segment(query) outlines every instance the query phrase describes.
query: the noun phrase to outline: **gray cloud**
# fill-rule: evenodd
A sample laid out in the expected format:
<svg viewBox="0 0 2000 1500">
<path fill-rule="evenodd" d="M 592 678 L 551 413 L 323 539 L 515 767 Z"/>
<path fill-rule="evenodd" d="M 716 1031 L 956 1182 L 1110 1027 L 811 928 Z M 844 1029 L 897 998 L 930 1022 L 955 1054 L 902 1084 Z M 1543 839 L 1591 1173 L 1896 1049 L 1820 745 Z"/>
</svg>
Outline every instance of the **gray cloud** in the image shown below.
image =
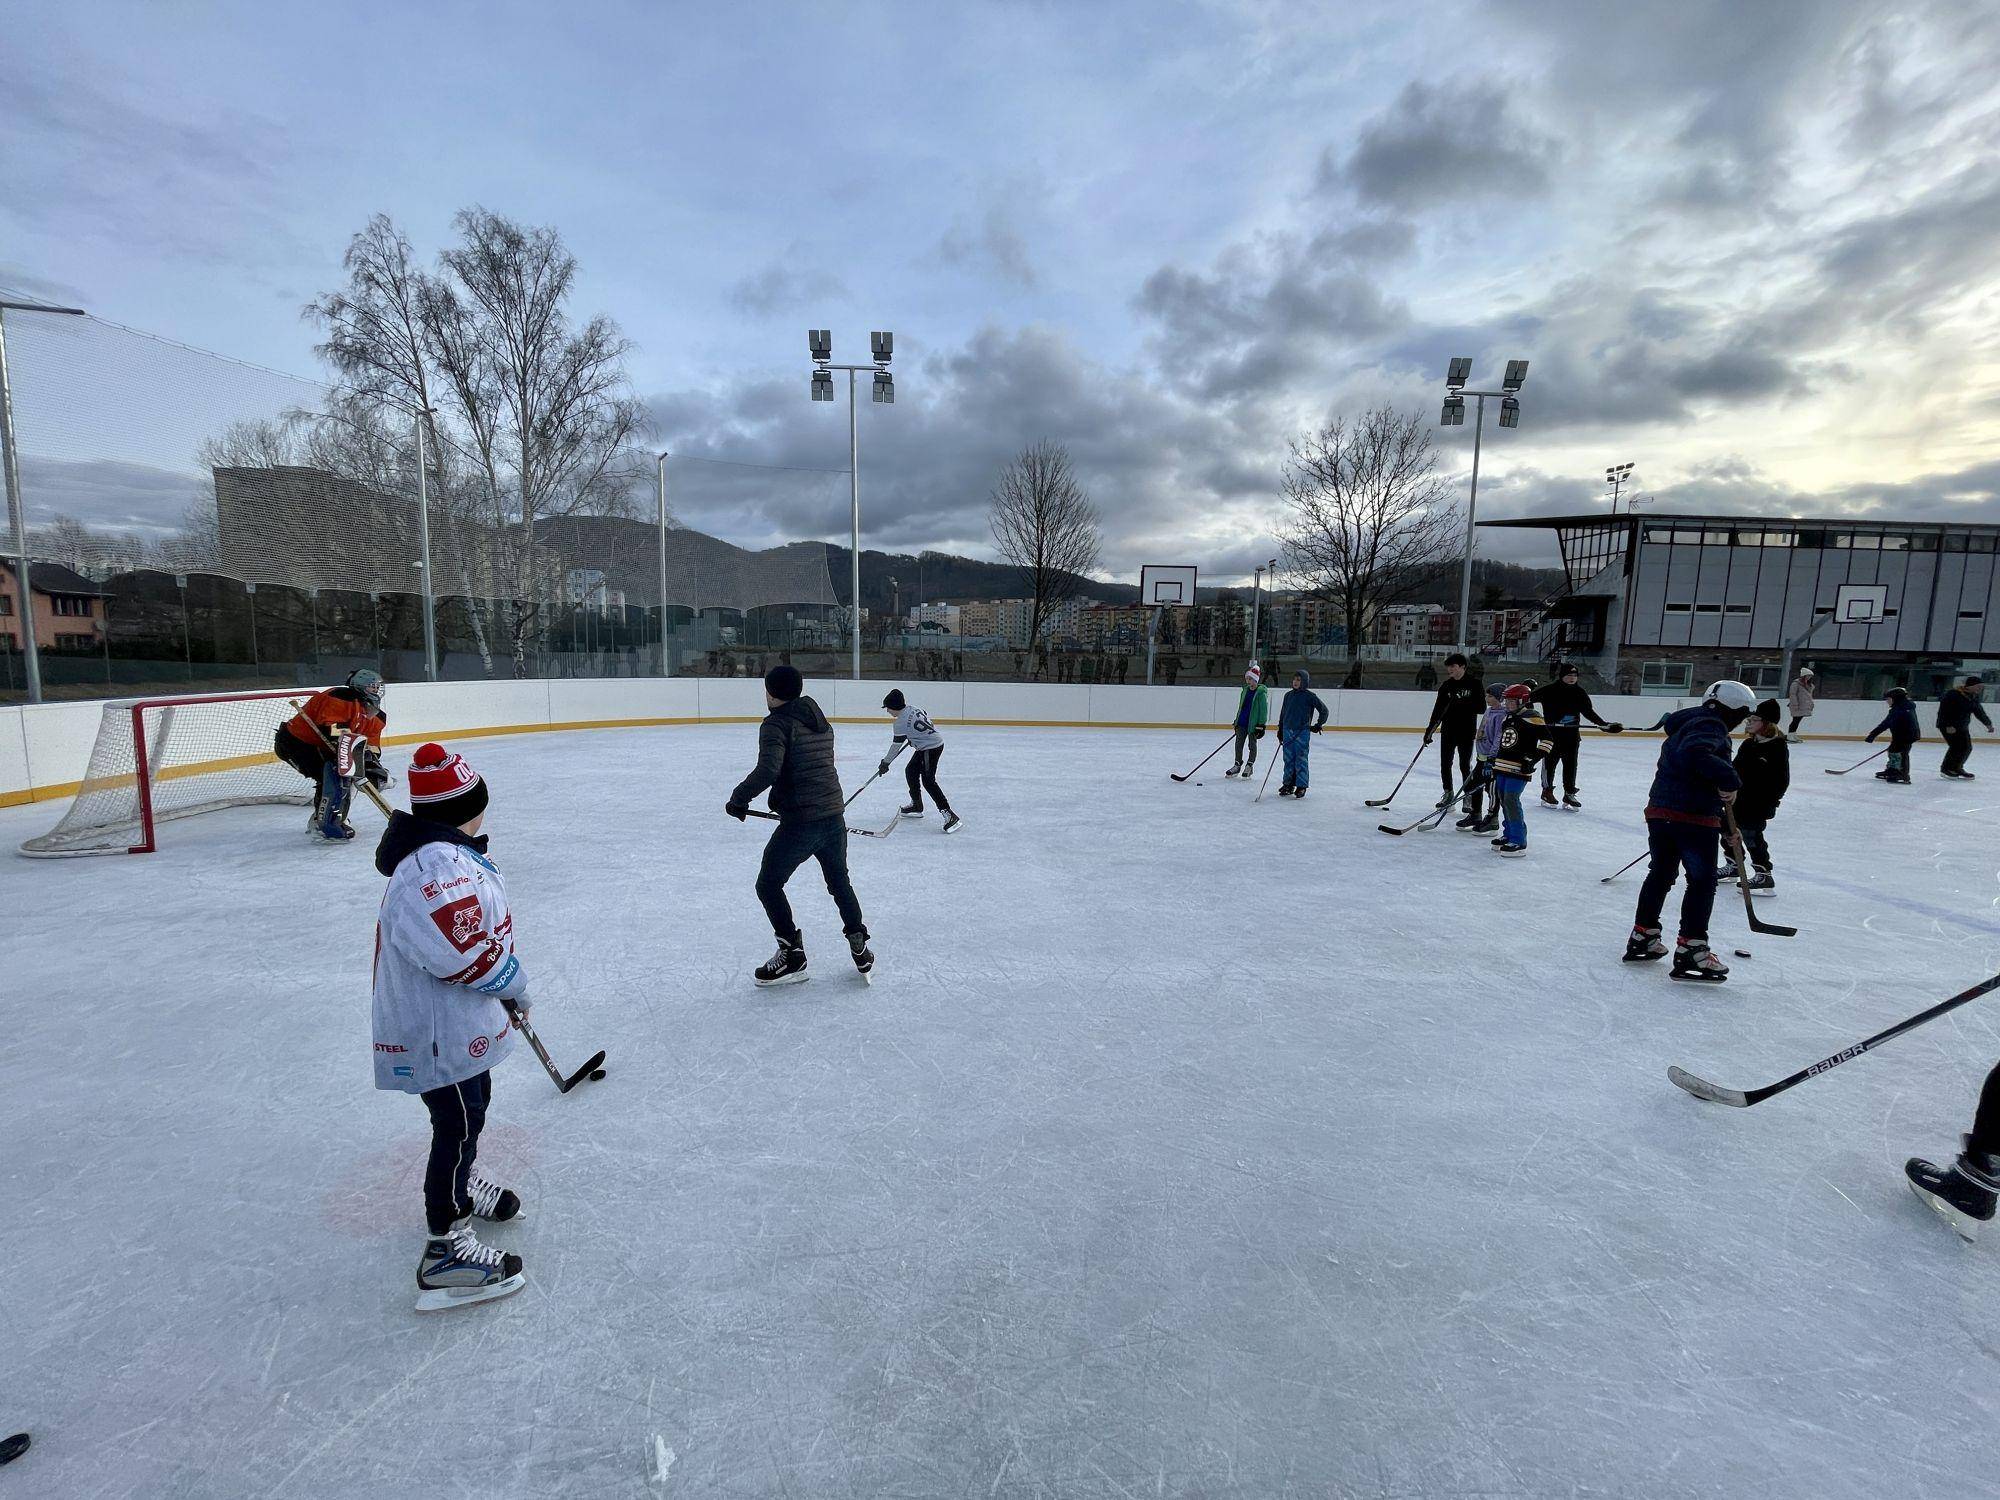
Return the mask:
<svg viewBox="0 0 2000 1500">
<path fill-rule="evenodd" d="M 730 304 L 746 312 L 759 316 L 820 308 L 847 295 L 847 287 L 839 277 L 813 264 L 813 251 L 796 245 L 786 259 L 775 260 L 735 281 L 726 292 Z"/>
<path fill-rule="evenodd" d="M 1024 238 L 1002 205 L 989 205 L 974 226 L 955 220 L 938 242 L 935 255 L 945 266 L 978 270 L 1025 289 L 1033 289 L 1039 280 Z"/>
<path fill-rule="evenodd" d="M 1366 205 L 1411 211 L 1469 199 L 1496 197 L 1515 200 L 1544 193 L 1558 156 L 1555 140 L 1522 122 L 1503 86 L 1491 80 L 1468 79 L 1437 87 L 1420 81 L 1408 84 L 1391 107 L 1363 128 L 1352 150 L 1338 160 L 1331 146 L 1322 156 L 1319 171 L 1321 188 L 1348 187 Z"/>
</svg>

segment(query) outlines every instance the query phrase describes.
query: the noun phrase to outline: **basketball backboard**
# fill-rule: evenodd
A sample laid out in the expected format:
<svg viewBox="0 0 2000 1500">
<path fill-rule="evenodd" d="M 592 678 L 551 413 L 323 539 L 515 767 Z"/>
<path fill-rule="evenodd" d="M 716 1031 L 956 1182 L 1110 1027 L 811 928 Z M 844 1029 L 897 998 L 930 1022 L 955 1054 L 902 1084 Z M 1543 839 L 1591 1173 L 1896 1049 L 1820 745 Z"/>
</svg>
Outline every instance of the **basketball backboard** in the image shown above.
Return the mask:
<svg viewBox="0 0 2000 1500">
<path fill-rule="evenodd" d="M 1196 602 L 1197 569 L 1193 566 L 1171 565 L 1143 565 L 1140 586 L 1140 604 L 1149 607 L 1174 606 L 1193 606 Z"/>
<path fill-rule="evenodd" d="M 1838 585 L 1833 618 L 1837 624 L 1874 623 L 1882 621 L 1885 617 L 1888 588 L 1885 584 Z"/>
</svg>

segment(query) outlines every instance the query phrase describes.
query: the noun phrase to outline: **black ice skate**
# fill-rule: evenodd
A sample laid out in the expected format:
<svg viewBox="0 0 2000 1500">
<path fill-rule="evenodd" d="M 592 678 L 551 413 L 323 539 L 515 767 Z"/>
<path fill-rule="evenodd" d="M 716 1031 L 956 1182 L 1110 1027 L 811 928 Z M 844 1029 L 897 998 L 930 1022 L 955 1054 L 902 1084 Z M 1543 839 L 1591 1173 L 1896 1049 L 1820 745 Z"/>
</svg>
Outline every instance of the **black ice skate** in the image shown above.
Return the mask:
<svg viewBox="0 0 2000 1500">
<path fill-rule="evenodd" d="M 1224 774 L 1226 778 L 1236 777 L 1242 774 L 1242 764 L 1239 762 L 1230 767 Z"/>
<path fill-rule="evenodd" d="M 1282 783 L 1276 794 L 1281 798 L 1288 798 L 1292 796 L 1294 789 L 1290 782 Z"/>
<path fill-rule="evenodd" d="M 1553 786 L 1544 785 L 1541 792 L 1541 801 L 1545 804 L 1552 807 L 1558 805 L 1558 799 Z"/>
<path fill-rule="evenodd" d="M 1973 1152 L 1967 1136 L 1965 1150 L 1954 1165 L 1944 1169 L 1922 1158 L 1911 1158 L 1904 1169 L 1914 1193 L 1945 1220 L 1962 1239 L 1973 1242 L 1979 1225 L 1991 1222 L 1996 1212 L 1996 1194 L 2000 1192 L 2000 1160 L 1989 1154 Z"/>
<path fill-rule="evenodd" d="M 1295 786 L 1292 791 L 1292 796 L 1294 800 L 1302 800 L 1306 794 L 1306 788 L 1302 786 Z"/>
<path fill-rule="evenodd" d="M 415 1306 L 418 1311 L 444 1310 L 511 1295 L 525 1285 L 522 1259 L 514 1253 L 503 1253 L 481 1243 L 468 1224 L 441 1235 L 427 1236 L 417 1273 L 418 1295 Z"/>
<path fill-rule="evenodd" d="M 866 979 L 870 976 L 875 963 L 875 957 L 869 947 L 869 935 L 865 929 L 846 934 L 850 949 L 857 971 Z"/>
<path fill-rule="evenodd" d="M 1481 822 L 1481 816 L 1475 812 L 1462 817 L 1455 822 L 1454 826 L 1458 831 L 1467 832 L 1477 832 Z"/>
<path fill-rule="evenodd" d="M 1574 792 L 1568 792 L 1563 795 L 1561 806 L 1568 810 L 1581 810 L 1582 805 Z"/>
<path fill-rule="evenodd" d="M 958 830 L 962 825 L 963 820 L 951 809 L 947 808 L 944 811 L 945 821 L 941 831 L 946 834 L 951 834 Z"/>
<path fill-rule="evenodd" d="M 808 979 L 806 954 L 799 943 L 780 938 L 778 942 L 777 950 L 772 959 L 754 971 L 754 981 L 760 988 L 803 982 Z"/>
<path fill-rule="evenodd" d="M 1495 842 L 1494 847 L 1496 852 L 1504 857 L 1519 858 L 1525 857 L 1527 850 L 1527 846 L 1510 840 L 1502 839 Z"/>
<path fill-rule="evenodd" d="M 1626 963 L 1654 961 L 1666 957 L 1668 951 L 1663 941 L 1660 928 L 1635 926 L 1628 938 L 1623 958 Z"/>
<path fill-rule="evenodd" d="M 1698 940 L 1680 940 L 1675 947 L 1670 977 L 1678 981 L 1718 983 L 1727 981 L 1729 970 L 1715 955 L 1706 942 Z"/>
<path fill-rule="evenodd" d="M 912 819 L 921 819 L 925 813 L 921 802 L 914 802 L 902 806 L 899 810 L 902 817 Z"/>
<path fill-rule="evenodd" d="M 1752 872 L 1751 878 L 1746 888 L 1755 896 L 1768 897 L 1775 894 L 1775 881 L 1770 871 L 1766 869 L 1757 869 Z"/>
<path fill-rule="evenodd" d="M 465 1223 L 469 1217 L 491 1222 L 509 1222 L 522 1218 L 522 1204 L 514 1190 L 500 1187 L 475 1168 L 468 1181 L 469 1203 L 462 1204 L 454 1229 Z"/>
</svg>

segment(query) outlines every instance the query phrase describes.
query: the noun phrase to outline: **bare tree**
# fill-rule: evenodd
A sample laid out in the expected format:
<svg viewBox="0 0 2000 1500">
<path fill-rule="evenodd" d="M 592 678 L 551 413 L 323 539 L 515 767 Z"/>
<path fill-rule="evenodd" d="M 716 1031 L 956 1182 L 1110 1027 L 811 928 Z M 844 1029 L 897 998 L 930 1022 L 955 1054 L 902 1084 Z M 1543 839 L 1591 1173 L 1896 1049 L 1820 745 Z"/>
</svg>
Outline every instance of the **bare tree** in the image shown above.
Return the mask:
<svg viewBox="0 0 2000 1500">
<path fill-rule="evenodd" d="M 1001 557 L 1024 571 L 1031 594 L 1028 645 L 1031 650 L 1041 647 L 1044 621 L 1053 606 L 1077 595 L 1082 577 L 1098 565 L 1102 538 L 1098 512 L 1072 471 L 1069 454 L 1065 446 L 1045 439 L 1026 448 L 1003 468 L 990 497 L 990 525 Z"/>
<path fill-rule="evenodd" d="M 1292 517 L 1278 532 L 1287 569 L 1310 593 L 1332 601 L 1345 617 L 1351 681 L 1356 676 L 1363 633 L 1379 609 L 1411 597 L 1462 551 L 1464 532 L 1437 464 L 1427 423 L 1386 405 L 1366 411 L 1351 423 L 1342 417 L 1292 442 L 1281 479 Z"/>
</svg>

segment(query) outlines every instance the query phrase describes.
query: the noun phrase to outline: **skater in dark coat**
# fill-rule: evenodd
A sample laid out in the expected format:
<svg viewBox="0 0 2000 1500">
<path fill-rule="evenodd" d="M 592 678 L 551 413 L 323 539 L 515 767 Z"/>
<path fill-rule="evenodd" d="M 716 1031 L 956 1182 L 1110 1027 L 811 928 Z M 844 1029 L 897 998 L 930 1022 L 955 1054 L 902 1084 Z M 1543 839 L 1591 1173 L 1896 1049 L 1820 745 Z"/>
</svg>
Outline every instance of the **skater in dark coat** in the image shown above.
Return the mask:
<svg viewBox="0 0 2000 1500">
<path fill-rule="evenodd" d="M 1970 723 L 1975 717 L 1991 733 L 1995 727 L 1981 704 L 1984 683 L 1979 676 L 1971 676 L 1941 695 L 1936 714 L 1936 726 L 1948 747 L 1940 768 L 1940 775 L 1948 779 L 1974 779 L 1973 774 L 1964 768 L 1972 750 Z"/>
<path fill-rule="evenodd" d="M 1775 699 L 1764 700 L 1745 722 L 1745 736 L 1735 755 L 1734 767 L 1742 782 L 1733 809 L 1750 872 L 1749 890 L 1760 896 L 1775 892 L 1772 858 L 1765 831 L 1789 787 L 1789 740 L 1778 724 L 1783 710 Z M 1721 873 L 1721 880 L 1735 880 L 1738 874 L 1732 861 Z"/>
<path fill-rule="evenodd" d="M 1474 744 L 1479 728 L 1483 695 L 1479 684 L 1467 675 L 1469 664 L 1466 655 L 1454 652 L 1446 658 L 1446 677 L 1439 685 L 1424 737 L 1425 746 L 1442 734 L 1439 762 L 1442 795 L 1437 805 L 1444 808 L 1455 796 L 1453 769 L 1455 759 L 1460 782 L 1470 780 Z"/>
<path fill-rule="evenodd" d="M 1866 743 L 1872 743 L 1886 731 L 1890 741 L 1886 770 L 1875 773 L 1877 778 L 1895 784 L 1910 784 L 1910 748 L 1922 738 L 1917 714 L 1906 690 L 1900 687 L 1892 687 L 1885 696 L 1889 709 L 1883 721 L 1866 735 Z"/>
<path fill-rule="evenodd" d="M 1674 979 L 1722 982 L 1730 972 L 1710 950 L 1707 931 L 1717 883 L 1720 835 L 1725 807 L 1734 800 L 1742 782 L 1729 757 L 1729 733 L 1750 714 L 1756 700 L 1744 683 L 1727 680 L 1710 685 L 1700 705 L 1670 715 L 1646 809 L 1650 860 L 1624 957 L 1628 963 L 1667 957 L 1659 923 L 1667 894 L 1684 871 L 1686 880 L 1672 970 Z"/>
<path fill-rule="evenodd" d="M 1310 675 L 1302 668 L 1293 674 L 1291 687 L 1280 703 L 1279 736 L 1284 768 L 1284 778 L 1278 793 L 1280 797 L 1304 798 L 1309 784 L 1309 753 L 1311 736 L 1320 732 L 1328 717 L 1327 705 L 1311 690 Z"/>
<path fill-rule="evenodd" d="M 1911 1158 L 1906 1165 L 1906 1175 L 1919 1199 L 1938 1212 L 1964 1240 L 1972 1241 L 1979 1225 L 1993 1220 L 2000 1187 L 2000 1065 L 1995 1066 L 1985 1080 L 1971 1132 L 1963 1138 L 1964 1149 L 1953 1166 L 1941 1167 L 1921 1158 Z"/>
<path fill-rule="evenodd" d="M 1574 811 L 1582 806 L 1578 798 L 1578 768 L 1582 722 L 1587 721 L 1609 733 L 1621 733 L 1624 725 L 1603 719 L 1594 708 L 1590 694 L 1581 685 L 1576 664 L 1564 661 L 1557 666 L 1557 681 L 1534 695 L 1554 747 L 1542 766 L 1542 802 L 1556 806 L 1555 775 L 1560 764 L 1564 788 L 1561 805 Z"/>
</svg>

